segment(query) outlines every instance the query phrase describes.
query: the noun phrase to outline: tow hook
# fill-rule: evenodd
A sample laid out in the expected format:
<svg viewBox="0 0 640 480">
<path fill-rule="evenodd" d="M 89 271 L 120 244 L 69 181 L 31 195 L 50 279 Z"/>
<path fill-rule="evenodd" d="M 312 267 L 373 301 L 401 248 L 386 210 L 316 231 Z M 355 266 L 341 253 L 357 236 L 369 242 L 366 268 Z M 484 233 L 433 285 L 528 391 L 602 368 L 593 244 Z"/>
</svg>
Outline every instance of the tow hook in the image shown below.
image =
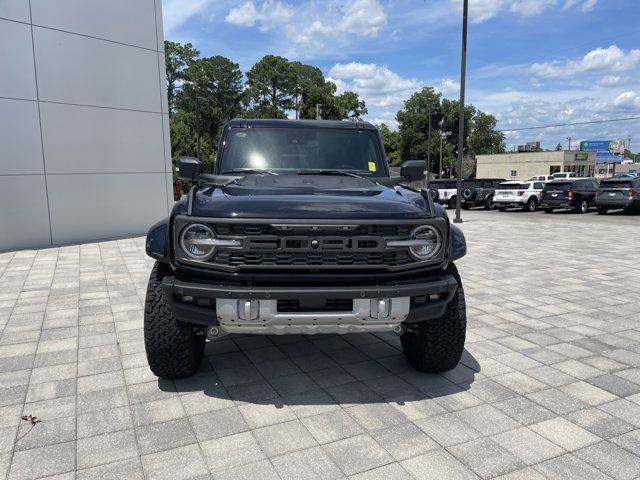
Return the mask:
<svg viewBox="0 0 640 480">
<path fill-rule="evenodd" d="M 402 335 L 405 329 L 405 328 L 403 325 L 399 324 L 395 326 L 394 326 L 392 330 L 394 334 L 398 335 L 398 336 Z"/>
<path fill-rule="evenodd" d="M 207 340 L 212 340 L 228 335 L 228 333 L 224 331 L 218 326 L 211 326 L 213 327 L 209 327 L 206 331 L 206 334 Z"/>
</svg>

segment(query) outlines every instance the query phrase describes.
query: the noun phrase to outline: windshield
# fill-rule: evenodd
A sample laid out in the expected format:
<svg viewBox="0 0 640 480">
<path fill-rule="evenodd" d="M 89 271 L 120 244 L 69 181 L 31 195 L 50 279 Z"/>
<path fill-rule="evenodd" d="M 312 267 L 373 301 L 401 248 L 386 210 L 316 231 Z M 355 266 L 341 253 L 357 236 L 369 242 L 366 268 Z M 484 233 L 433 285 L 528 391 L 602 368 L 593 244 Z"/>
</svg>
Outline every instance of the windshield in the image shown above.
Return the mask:
<svg viewBox="0 0 640 480">
<path fill-rule="evenodd" d="M 545 191 L 558 190 L 563 190 L 570 189 L 572 185 L 572 183 L 568 182 L 551 182 L 553 183 L 548 183 L 546 184 L 544 189 Z"/>
<path fill-rule="evenodd" d="M 515 190 L 519 189 L 520 184 L 516 183 L 501 183 L 498 187 L 498 189 L 503 190 Z"/>
<path fill-rule="evenodd" d="M 256 169 L 276 171 L 296 171 L 311 169 L 342 170 L 364 175 L 385 176 L 384 161 L 377 147 L 377 138 L 374 132 L 352 129 L 308 128 L 285 127 L 281 128 L 259 127 L 255 128 L 233 128 L 227 134 L 220 161 L 220 173 L 243 169 Z"/>
<path fill-rule="evenodd" d="M 606 180 L 601 182 L 600 187 L 601 188 L 610 188 L 617 189 L 632 188 L 632 182 L 630 181 L 606 181 Z"/>
</svg>

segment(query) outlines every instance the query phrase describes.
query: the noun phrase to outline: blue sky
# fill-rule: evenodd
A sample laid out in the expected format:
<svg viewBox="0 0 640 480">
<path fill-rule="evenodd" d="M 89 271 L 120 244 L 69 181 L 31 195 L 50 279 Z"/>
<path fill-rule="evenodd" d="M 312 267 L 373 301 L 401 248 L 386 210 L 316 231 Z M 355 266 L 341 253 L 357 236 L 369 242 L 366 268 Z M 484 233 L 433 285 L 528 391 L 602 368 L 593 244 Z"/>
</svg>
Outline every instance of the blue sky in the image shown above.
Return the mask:
<svg viewBox="0 0 640 480">
<path fill-rule="evenodd" d="M 221 54 L 239 63 L 245 72 L 265 54 L 274 54 L 316 65 L 342 89 L 356 90 L 366 101 L 369 111 L 368 120 L 395 126 L 395 114 L 409 95 L 423 86 L 432 86 L 448 97 L 457 98 L 459 89 L 461 0 L 163 0 L 165 39 L 192 43 L 205 56 Z M 470 0 L 469 49 L 467 87 L 467 101 L 497 116 L 501 129 L 636 116 L 640 115 L 640 0 Z M 640 121 L 633 121 L 507 133 L 508 148 L 523 142 L 538 140 L 551 149 L 571 135 L 572 140 L 632 138 L 632 150 L 640 151 Z"/>
</svg>

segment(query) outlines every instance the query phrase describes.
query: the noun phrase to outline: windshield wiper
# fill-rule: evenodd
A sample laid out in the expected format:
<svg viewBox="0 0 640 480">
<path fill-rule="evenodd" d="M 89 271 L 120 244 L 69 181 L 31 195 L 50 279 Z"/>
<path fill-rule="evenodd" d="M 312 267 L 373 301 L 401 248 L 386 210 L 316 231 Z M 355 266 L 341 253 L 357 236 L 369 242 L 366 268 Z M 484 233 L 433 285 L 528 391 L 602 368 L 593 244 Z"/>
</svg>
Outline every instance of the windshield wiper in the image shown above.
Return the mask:
<svg viewBox="0 0 640 480">
<path fill-rule="evenodd" d="M 264 169 L 252 168 L 237 168 L 235 169 L 231 169 L 222 171 L 223 174 L 239 174 L 237 173 L 246 174 L 261 174 L 278 175 L 274 172 L 269 170 Z"/>
<path fill-rule="evenodd" d="M 332 169 L 302 169 L 297 172 L 298 175 L 325 175 L 346 176 L 358 178 L 363 178 L 363 177 L 354 173 L 342 170 Z"/>
</svg>

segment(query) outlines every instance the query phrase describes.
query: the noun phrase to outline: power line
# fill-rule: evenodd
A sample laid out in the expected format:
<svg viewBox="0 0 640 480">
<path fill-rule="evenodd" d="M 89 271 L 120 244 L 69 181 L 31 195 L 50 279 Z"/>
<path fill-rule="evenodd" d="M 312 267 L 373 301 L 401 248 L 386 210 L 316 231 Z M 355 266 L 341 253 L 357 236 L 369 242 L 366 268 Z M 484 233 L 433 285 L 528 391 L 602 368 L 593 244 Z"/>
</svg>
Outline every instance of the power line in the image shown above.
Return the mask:
<svg viewBox="0 0 640 480">
<path fill-rule="evenodd" d="M 560 127 L 582 125 L 595 124 L 615 122 L 625 121 L 640 120 L 640 116 L 635 116 L 637 117 L 632 117 L 613 119 L 597 120 L 580 122 L 576 122 L 560 124 L 543 125 L 539 126 L 525 127 L 519 128 L 503 129 L 497 131 L 499 132 L 511 132 L 531 130 L 551 128 Z"/>
</svg>

